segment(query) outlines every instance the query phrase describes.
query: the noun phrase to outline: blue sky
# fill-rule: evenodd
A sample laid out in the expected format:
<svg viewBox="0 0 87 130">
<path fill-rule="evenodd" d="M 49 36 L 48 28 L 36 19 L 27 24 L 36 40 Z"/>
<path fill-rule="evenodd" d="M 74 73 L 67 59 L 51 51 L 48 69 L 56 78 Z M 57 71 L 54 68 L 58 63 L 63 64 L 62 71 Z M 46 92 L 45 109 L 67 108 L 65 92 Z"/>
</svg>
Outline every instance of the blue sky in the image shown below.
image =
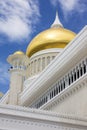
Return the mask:
<svg viewBox="0 0 87 130">
<path fill-rule="evenodd" d="M 69 29 L 77 33 L 87 24 L 87 0 L 0 0 L 0 91 L 2 91 L 4 93 L 8 90 L 9 86 L 9 75 L 8 71 L 9 65 L 6 60 L 8 56 L 18 50 L 22 50 L 22 51 L 26 52 L 26 49 L 29 43 L 35 35 L 36 35 L 40 32 L 49 28 L 51 28 L 50 27 L 54 20 L 56 12 L 57 9 L 58 11 L 60 20 L 65 28 Z"/>
</svg>

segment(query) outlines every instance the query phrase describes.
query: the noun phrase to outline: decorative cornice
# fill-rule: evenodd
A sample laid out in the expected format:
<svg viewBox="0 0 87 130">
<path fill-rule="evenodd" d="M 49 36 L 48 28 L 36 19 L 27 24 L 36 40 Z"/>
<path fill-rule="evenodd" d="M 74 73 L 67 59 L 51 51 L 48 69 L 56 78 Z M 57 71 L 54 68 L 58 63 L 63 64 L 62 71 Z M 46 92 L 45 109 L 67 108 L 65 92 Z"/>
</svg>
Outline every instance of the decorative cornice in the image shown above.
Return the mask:
<svg viewBox="0 0 87 130">
<path fill-rule="evenodd" d="M 42 50 L 36 53 L 30 57 L 30 61 L 31 60 L 36 57 L 43 54 L 56 53 L 62 52 L 64 50 L 60 48 L 51 48 L 53 49 L 48 49 Z"/>
<path fill-rule="evenodd" d="M 71 124 L 75 126 L 75 125 L 78 126 L 78 125 L 81 126 L 86 126 L 87 128 L 87 117 L 82 117 L 77 114 L 78 115 L 74 114 L 76 115 L 72 114 L 68 115 L 69 114 L 60 114 L 52 112 L 45 111 L 33 109 L 28 108 L 24 107 L 15 106 L 7 105 L 9 106 L 5 105 L 0 105 L 0 118 L 3 118 L 4 121 L 4 119 L 9 117 L 9 119 L 13 118 L 13 120 L 15 116 L 15 120 L 18 120 L 18 118 L 25 119 L 25 117 L 27 121 L 27 119 L 31 120 L 35 120 L 39 121 L 39 120 L 44 122 L 45 124 L 45 122 L 52 123 L 52 124 L 54 123 L 58 124 L 56 123 L 62 123 Z"/>
<path fill-rule="evenodd" d="M 79 90 L 85 86 L 84 84 L 86 83 L 87 79 L 87 73 L 81 77 L 75 82 L 65 89 L 63 90 L 65 91 L 63 91 L 58 95 L 54 97 L 54 98 L 50 100 L 45 104 L 41 107 L 40 108 L 40 109 L 49 110 L 51 109 L 49 108 L 51 108 L 58 104 L 62 102 L 67 98 L 68 98 L 72 95 L 79 91 Z"/>
</svg>

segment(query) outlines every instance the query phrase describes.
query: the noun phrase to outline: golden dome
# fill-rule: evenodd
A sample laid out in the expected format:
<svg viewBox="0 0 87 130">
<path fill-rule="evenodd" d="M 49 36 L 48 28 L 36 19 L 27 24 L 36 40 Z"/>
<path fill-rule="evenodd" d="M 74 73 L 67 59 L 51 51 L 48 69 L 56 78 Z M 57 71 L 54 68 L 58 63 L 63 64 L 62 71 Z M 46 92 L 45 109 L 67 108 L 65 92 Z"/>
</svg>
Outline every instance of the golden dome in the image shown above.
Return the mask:
<svg viewBox="0 0 87 130">
<path fill-rule="evenodd" d="M 29 55 L 29 57 L 31 56 L 35 53 L 41 50 L 52 48 L 64 48 L 76 35 L 76 34 L 69 30 L 62 28 L 51 28 L 49 29 L 44 31 L 37 35 L 31 42 L 28 46 L 27 49 L 26 53 L 28 57 Z"/>
<path fill-rule="evenodd" d="M 20 51 L 16 51 L 15 53 L 14 51 L 14 56 L 16 54 L 20 55 L 24 55 L 24 52 Z"/>
<path fill-rule="evenodd" d="M 63 28 L 63 26 L 60 21 L 58 16 L 58 12 L 56 12 L 56 16 L 54 21 L 52 25 L 51 24 L 51 28 L 42 32 L 35 37 L 28 46 L 26 51 L 26 55 L 30 57 L 31 56 L 35 53 L 42 50 L 46 49 L 55 48 L 64 48 L 76 35 L 75 33 L 69 30 Z"/>
</svg>

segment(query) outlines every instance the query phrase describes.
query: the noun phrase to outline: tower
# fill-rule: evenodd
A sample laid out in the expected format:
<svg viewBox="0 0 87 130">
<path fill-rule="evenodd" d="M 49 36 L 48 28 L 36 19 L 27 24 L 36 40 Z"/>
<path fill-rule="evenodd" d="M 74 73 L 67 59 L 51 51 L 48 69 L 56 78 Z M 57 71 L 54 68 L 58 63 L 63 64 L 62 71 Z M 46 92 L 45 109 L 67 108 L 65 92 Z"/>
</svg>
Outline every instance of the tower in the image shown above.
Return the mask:
<svg viewBox="0 0 87 130">
<path fill-rule="evenodd" d="M 11 66 L 9 70 L 10 74 L 10 89 L 8 103 L 11 104 L 16 105 L 20 102 L 18 102 L 18 98 L 20 93 L 23 89 L 23 81 L 24 81 L 26 77 L 25 76 L 25 70 L 27 65 L 28 59 L 27 61 L 27 57 L 22 51 L 18 51 L 8 57 L 7 61 L 11 64 Z"/>
</svg>

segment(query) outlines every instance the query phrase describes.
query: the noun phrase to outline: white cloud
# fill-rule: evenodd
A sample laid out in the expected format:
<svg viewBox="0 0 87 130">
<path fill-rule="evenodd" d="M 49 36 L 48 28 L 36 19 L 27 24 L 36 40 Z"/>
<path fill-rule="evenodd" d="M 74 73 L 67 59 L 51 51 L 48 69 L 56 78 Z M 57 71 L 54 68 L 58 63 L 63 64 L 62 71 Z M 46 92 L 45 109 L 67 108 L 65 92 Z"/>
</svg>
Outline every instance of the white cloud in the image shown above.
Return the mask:
<svg viewBox="0 0 87 130">
<path fill-rule="evenodd" d="M 0 84 L 4 84 L 4 85 L 8 84 L 9 80 L 8 65 L 1 62 L 0 63 Z"/>
<path fill-rule="evenodd" d="M 57 6 L 58 2 L 58 0 L 50 0 L 50 2 L 51 2 L 53 6 Z"/>
<path fill-rule="evenodd" d="M 36 24 L 38 21 L 40 16 L 39 9 L 38 0 L 34 1 L 36 0 L 0 0 L 0 33 L 4 33 L 7 36 L 12 40 L 19 40 L 25 38 L 26 38 L 30 35 L 31 35 L 33 28 Z"/>
<path fill-rule="evenodd" d="M 65 16 L 68 14 L 75 12 L 81 13 L 85 11 L 86 9 L 85 0 L 81 1 L 82 0 L 53 0 L 55 1 L 50 0 L 50 2 L 51 2 L 53 6 L 57 7 L 59 2 L 60 4 L 62 9 Z"/>
</svg>

